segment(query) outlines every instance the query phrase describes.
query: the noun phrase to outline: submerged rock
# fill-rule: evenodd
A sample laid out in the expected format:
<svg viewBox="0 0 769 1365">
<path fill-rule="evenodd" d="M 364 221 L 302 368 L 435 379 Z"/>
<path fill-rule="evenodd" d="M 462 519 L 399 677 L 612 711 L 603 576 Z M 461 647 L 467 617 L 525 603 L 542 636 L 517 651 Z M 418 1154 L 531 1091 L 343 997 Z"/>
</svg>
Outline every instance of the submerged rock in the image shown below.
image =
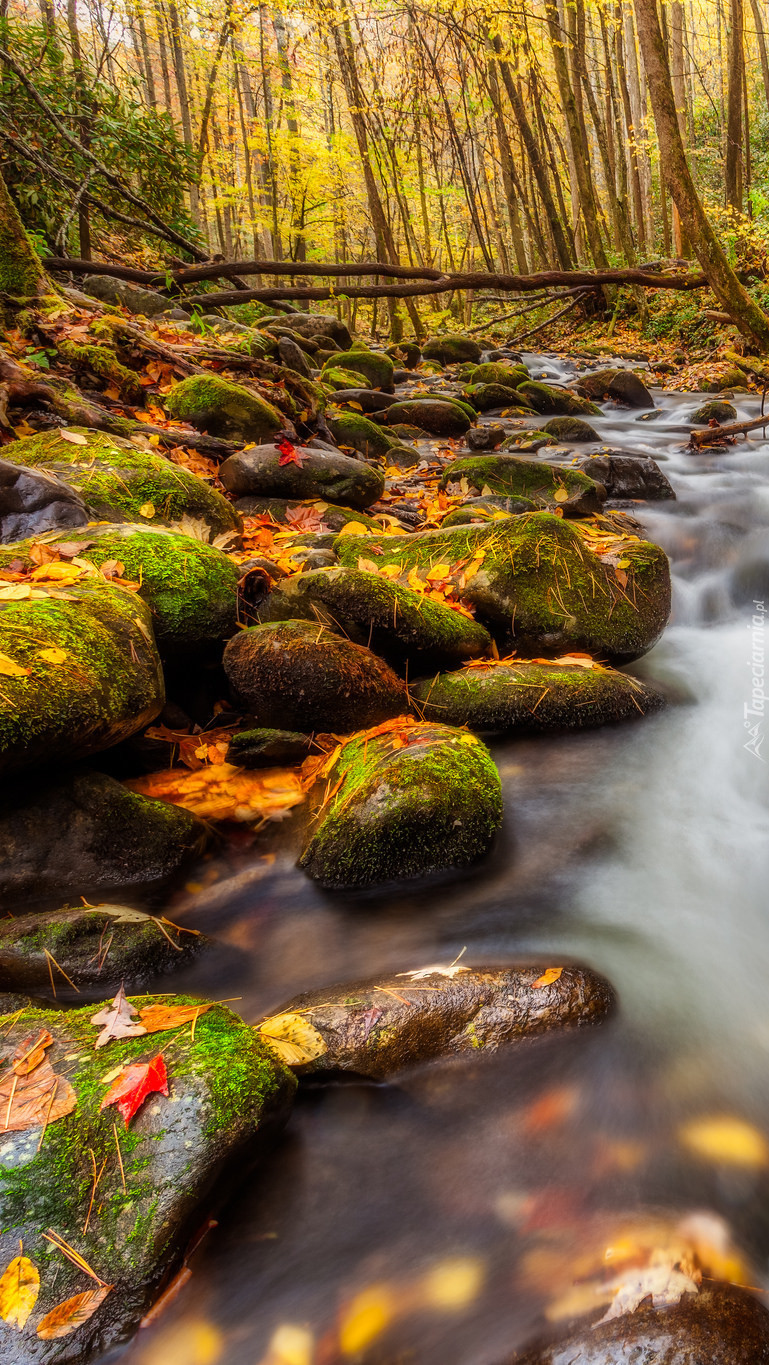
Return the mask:
<svg viewBox="0 0 769 1365">
<path fill-rule="evenodd" d="M 14 542 L 55 529 L 82 526 L 90 520 L 81 495 L 50 471 L 26 469 L 0 458 L 0 543 Z"/>
<path fill-rule="evenodd" d="M 504 1365 L 767 1365 L 769 1361 L 769 1311 L 745 1289 L 712 1280 L 704 1283 L 698 1293 L 684 1293 L 679 1302 L 667 1307 L 656 1307 L 646 1299 L 633 1311 L 593 1325 L 583 1325 L 567 1337 L 508 1356 Z"/>
<path fill-rule="evenodd" d="M 473 338 L 459 334 L 429 337 L 422 345 L 422 355 L 424 359 L 437 361 L 444 365 L 466 362 L 478 363 L 481 359 L 482 349 L 478 342 Z"/>
<path fill-rule="evenodd" d="M 485 425 L 470 429 L 466 434 L 466 444 L 472 451 L 493 450 L 500 446 L 507 434 L 506 428 L 502 424 L 490 423 Z"/>
<path fill-rule="evenodd" d="M 281 463 L 280 451 L 273 445 L 263 445 L 231 455 L 220 467 L 219 474 L 226 489 L 239 497 L 254 495 L 260 497 L 294 499 L 322 499 L 362 509 L 377 501 L 384 491 L 385 481 L 381 471 L 339 452 L 334 453 L 297 446 L 298 463 Z"/>
<path fill-rule="evenodd" d="M 313 749 L 313 741 L 306 735 L 299 732 L 271 728 L 253 728 L 234 735 L 228 747 L 226 758 L 227 763 L 252 769 L 301 763 Z"/>
<path fill-rule="evenodd" d="M 324 622 L 357 643 L 368 646 L 393 665 L 410 661 L 416 666 L 424 666 L 426 660 L 442 660 L 447 667 L 481 655 L 491 648 L 491 636 L 482 625 L 439 601 L 428 598 L 405 585 L 374 573 L 356 568 L 346 567 L 311 571 L 284 581 L 269 597 L 260 612 L 261 619 L 270 621 L 300 619 Z"/>
<path fill-rule="evenodd" d="M 628 536 L 620 540 L 622 568 L 593 552 L 579 530 L 580 523 L 565 521 L 543 511 L 484 524 L 382 538 L 350 536 L 339 537 L 333 544 L 341 563 L 353 567 L 376 547 L 378 568 L 388 564 L 399 565 L 399 576 L 405 578 L 410 568 L 447 564 L 447 575 L 483 621 L 504 629 L 533 652 L 561 653 L 578 648 L 607 661 L 627 662 L 650 649 L 663 630 L 670 612 L 670 568 L 664 551 L 657 545 Z"/>
<path fill-rule="evenodd" d="M 167 921 L 160 922 L 152 916 L 131 907 L 112 905 L 81 906 L 8 918 L 0 921 L 0 989 L 31 990 L 42 988 L 44 994 L 67 992 L 68 983 L 76 989 L 125 985 L 128 990 L 138 990 L 159 975 L 186 964 L 207 942 L 200 934 L 187 932 Z"/>
<path fill-rule="evenodd" d="M 0 773 L 15 773 L 34 765 L 89 756 L 113 745 L 142 729 L 161 711 L 165 698 L 163 675 L 152 632 L 152 620 L 148 607 L 133 593 L 95 577 L 66 585 L 61 595 L 56 595 L 57 584 L 38 583 L 40 595 L 0 601 L 0 651 L 3 659 L 0 716 Z"/>
<path fill-rule="evenodd" d="M 381 1080 L 412 1066 L 440 1058 L 484 1051 L 493 1052 L 539 1034 L 601 1022 L 613 1009 L 615 995 L 607 982 L 591 970 L 577 966 L 552 967 L 523 965 L 479 967 L 445 966 L 400 973 L 303 994 L 286 1003 L 278 1015 L 299 1013 L 320 1035 L 326 1051 L 295 1068 L 300 1075 L 345 1072 Z"/>
<path fill-rule="evenodd" d="M 221 437 L 247 441 L 262 441 L 275 435 L 283 427 L 284 419 L 277 409 L 248 388 L 211 374 L 190 376 L 177 384 L 165 397 L 166 411 L 171 418 L 188 423 L 200 431 Z"/>
<path fill-rule="evenodd" d="M 557 439 L 539 428 L 528 430 L 517 430 L 508 435 L 502 444 L 502 451 L 508 451 L 535 452 L 544 447 L 558 445 Z"/>
<path fill-rule="evenodd" d="M 579 461 L 578 468 L 605 487 L 608 498 L 613 500 L 620 499 L 668 500 L 675 499 L 676 495 L 671 484 L 656 462 L 650 456 L 625 454 L 620 452 L 607 452 L 585 457 Z"/>
<path fill-rule="evenodd" d="M 736 421 L 738 414 L 734 405 L 724 400 L 715 399 L 704 403 L 691 414 L 689 421 L 695 424 L 706 425 L 713 421 L 720 423 Z"/>
<path fill-rule="evenodd" d="M 419 681 L 410 690 L 425 718 L 486 733 L 536 732 L 590 728 L 637 718 L 662 708 L 664 699 L 653 688 L 628 675 L 601 666 L 585 667 L 557 662 L 541 663 L 518 660 L 499 664 L 480 664 Z"/>
<path fill-rule="evenodd" d="M 414 723 L 405 715 L 391 725 L 355 736 L 343 746 L 327 776 L 335 795 L 326 804 L 298 863 L 312 878 L 329 888 L 358 888 L 472 865 L 487 851 L 503 816 L 500 777 L 484 745 L 467 733 L 458 733 L 447 726 Z"/>
<path fill-rule="evenodd" d="M 130 441 L 90 429 L 68 428 L 63 432 L 56 430 L 20 439 L 4 449 L 14 464 L 53 472 L 80 493 L 91 519 L 99 520 L 155 523 L 174 522 L 186 516 L 205 522 L 213 535 L 240 530 L 239 518 L 229 502 L 200 478 L 157 454 L 139 448 Z"/>
<path fill-rule="evenodd" d="M 150 1036 L 119 1038 L 95 1051 L 94 1005 L 68 1012 L 27 1009 L 9 1029 L 4 1020 L 2 1046 L 6 1060 L 24 1050 L 45 1029 L 53 1038 L 37 1071 L 52 1074 L 53 1094 L 66 1112 L 44 1125 L 45 1102 L 31 1111 L 36 1124 L 4 1134 L 0 1160 L 0 1265 L 4 1268 L 22 1251 L 39 1273 L 39 1295 L 23 1332 L 9 1321 L 0 1323 L 0 1345 L 7 1365 L 56 1365 L 99 1355 L 128 1338 L 181 1259 L 223 1177 L 241 1172 L 281 1128 L 290 1109 L 295 1080 L 254 1031 L 222 1005 L 212 1005 L 197 1016 L 194 1031 L 188 1026 Z M 41 1337 L 37 1329 L 52 1309 L 99 1286 L 45 1238 L 50 1229 L 81 1255 L 107 1290 L 69 1335 Z M 109 1090 L 109 1074 L 122 1065 L 146 1063 L 161 1054 L 163 1071 L 150 1095 L 127 1123 L 114 1106 L 100 1107 Z M 138 997 L 133 1006 L 193 1007 L 206 1004 L 186 996 Z M 94 1169 L 101 1172 L 94 1200 Z"/>
<path fill-rule="evenodd" d="M 236 698 L 246 706 L 256 722 L 263 726 L 284 726 L 308 732 L 313 730 L 343 732 L 375 724 L 408 709 L 405 685 L 373 652 L 325 628 L 301 619 L 275 623 L 267 623 L 242 631 L 226 645 L 223 665 Z"/>
<path fill-rule="evenodd" d="M 463 479 L 480 493 L 484 490 L 493 494 L 526 497 L 541 506 L 560 507 L 564 516 L 581 516 L 599 512 L 605 497 L 603 488 L 595 480 L 576 470 L 532 460 L 510 454 L 491 455 L 459 458 L 445 468 L 441 482 L 442 487 L 459 482 Z"/>
<path fill-rule="evenodd" d="M 538 381 L 529 380 L 522 383 L 517 391 L 525 397 L 537 413 L 544 415 L 601 415 L 600 409 L 588 400 L 580 397 L 568 390 L 554 387 Z"/>
<path fill-rule="evenodd" d="M 463 435 L 472 425 L 472 418 L 457 404 L 433 397 L 404 399 L 388 408 L 382 419 L 389 425 L 402 424 L 417 426 L 421 431 L 436 435 L 455 436 Z"/>
<path fill-rule="evenodd" d="M 187 810 L 137 795 L 104 774 L 77 770 L 43 786 L 38 782 L 17 783 L 0 804 L 0 897 L 5 904 L 30 900 L 58 905 L 68 898 L 113 893 L 127 888 L 152 889 L 164 886 L 205 843 L 205 829 Z"/>
</svg>

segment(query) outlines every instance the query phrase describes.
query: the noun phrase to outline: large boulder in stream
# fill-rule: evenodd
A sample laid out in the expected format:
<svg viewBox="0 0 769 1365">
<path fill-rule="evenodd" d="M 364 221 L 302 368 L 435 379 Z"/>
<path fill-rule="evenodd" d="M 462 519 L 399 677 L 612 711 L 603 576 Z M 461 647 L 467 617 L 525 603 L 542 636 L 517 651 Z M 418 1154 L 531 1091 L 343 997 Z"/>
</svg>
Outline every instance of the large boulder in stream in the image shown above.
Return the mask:
<svg viewBox="0 0 769 1365">
<path fill-rule="evenodd" d="M 282 427 L 285 420 L 277 409 L 250 389 L 212 374 L 190 376 L 177 384 L 165 397 L 166 412 L 171 418 L 188 423 L 198 430 L 216 436 L 241 441 L 262 441 L 271 439 Z"/>
<path fill-rule="evenodd" d="M 614 451 L 605 451 L 581 458 L 577 467 L 590 477 L 602 484 L 611 500 L 629 499 L 654 500 L 675 500 L 675 491 L 655 460 L 648 456 Z"/>
<path fill-rule="evenodd" d="M 296 499 L 323 499 L 329 502 L 364 509 L 380 499 L 386 483 L 381 471 L 343 453 L 312 449 L 308 447 L 296 447 L 295 460 L 286 461 L 275 445 L 263 445 L 231 455 L 220 467 L 219 474 L 226 489 L 238 497 L 253 495 L 261 498 Z"/>
<path fill-rule="evenodd" d="M 299 1017 L 312 1031 L 308 1059 L 295 1064 L 299 1075 L 347 1072 L 380 1080 L 436 1058 L 495 1051 L 537 1035 L 601 1022 L 614 1007 L 614 992 L 601 976 L 584 967 L 536 965 L 475 967 L 448 964 L 392 974 L 371 980 L 328 987 L 301 995 L 283 1005 L 280 1011 L 259 1025 L 268 1041 L 271 1035 L 282 1036 L 282 1020 Z"/>
<path fill-rule="evenodd" d="M 424 667 L 427 660 L 442 661 L 446 668 L 491 651 L 491 637 L 482 624 L 438 601 L 425 597 L 403 584 L 360 568 L 333 568 L 311 571 L 286 579 L 272 592 L 258 612 L 262 621 L 301 619 L 324 622 L 359 644 L 367 645 L 393 665 L 410 661 L 412 667 Z"/>
<path fill-rule="evenodd" d="M 528 380 L 518 385 L 518 391 L 538 414 L 550 416 L 565 415 L 588 415 L 601 416 L 601 410 L 588 400 L 566 389 L 548 385 L 538 381 Z"/>
<path fill-rule="evenodd" d="M 259 726 L 280 726 L 306 732 L 317 730 L 343 733 L 386 720 L 408 709 L 407 688 L 387 664 L 366 648 L 321 625 L 304 620 L 289 620 L 276 623 L 270 622 L 242 631 L 229 642 L 224 651 L 224 668 L 236 698 Z"/>
<path fill-rule="evenodd" d="M 437 361 L 444 366 L 464 362 L 479 363 L 483 350 L 475 338 L 459 334 L 450 335 L 429 337 L 422 345 L 422 355 L 424 359 Z"/>
<path fill-rule="evenodd" d="M 462 436 L 473 424 L 473 420 L 459 404 L 435 397 L 416 397 L 402 400 L 389 407 L 383 415 L 383 420 L 389 425 L 408 425 L 416 427 L 429 434 L 448 437 Z"/>
<path fill-rule="evenodd" d="M 139 447 L 128 440 L 89 429 L 70 427 L 23 438 L 4 448 L 7 456 L 17 465 L 52 472 L 80 493 L 91 519 L 98 520 L 154 523 L 175 522 L 186 516 L 205 523 L 213 537 L 226 532 L 238 532 L 240 525 L 239 518 L 229 502 L 200 478 L 156 453 Z"/>
<path fill-rule="evenodd" d="M 494 494 L 525 497 L 542 506 L 560 507 L 564 516 L 582 516 L 599 512 L 605 497 L 604 489 L 596 480 L 577 470 L 536 461 L 510 454 L 493 454 L 459 458 L 445 468 L 440 485 L 445 488 L 449 484 L 461 484 L 465 480 L 469 490 Z"/>
<path fill-rule="evenodd" d="M 97 577 L 71 582 L 42 578 L 0 584 L 0 773 L 15 773 L 34 765 L 86 757 L 111 746 L 144 728 L 161 710 L 165 700 L 163 675 L 153 636 L 151 614 L 145 603 L 133 592 Z"/>
<path fill-rule="evenodd" d="M 85 504 L 79 494 L 61 479 L 48 471 L 22 468 L 5 459 L 0 459 L 0 543 L 8 543 L 20 540 L 25 537 L 61 528 L 83 526 L 89 519 Z"/>
<path fill-rule="evenodd" d="M 664 698 L 652 687 L 626 674 L 585 661 L 570 663 L 566 660 L 545 663 L 521 661 L 477 663 L 465 668 L 420 681 L 412 686 L 411 693 L 425 718 L 486 733 L 538 733 L 555 730 L 574 730 L 633 720 L 662 708 Z"/>
<path fill-rule="evenodd" d="M 670 609 L 670 569 L 663 549 L 629 535 L 613 537 L 608 531 L 599 542 L 600 555 L 590 547 L 596 542 L 578 521 L 565 521 L 544 511 L 472 525 L 402 536 L 365 537 L 349 535 L 338 537 L 333 545 L 342 563 L 355 568 L 360 557 L 376 554 L 379 571 L 387 564 L 398 566 L 398 577 L 405 581 L 412 569 L 423 576 L 440 563 L 443 577 L 455 584 L 457 593 L 476 608 L 479 619 L 510 634 L 515 642 L 533 653 L 562 654 L 572 650 L 586 651 L 603 661 L 626 662 L 650 650 L 666 625 Z"/>
<path fill-rule="evenodd" d="M 291 1106 L 296 1080 L 257 1034 L 226 1008 L 183 996 L 141 997 L 123 1009 L 143 1030 L 135 1036 L 121 1036 L 119 1026 L 105 1046 L 96 1047 L 95 1005 L 66 1012 L 30 1009 L 2 1021 L 2 1058 L 6 1064 L 3 1105 L 6 1122 L 0 1156 L 0 1272 L 13 1263 L 26 1288 L 23 1330 L 8 1315 L 0 1325 L 0 1347 L 5 1365 L 57 1365 L 97 1357 L 130 1337 L 181 1261 L 187 1246 L 227 1178 L 241 1175 L 282 1127 Z M 73 1247 L 81 1259 L 76 1266 L 65 1253 Z"/>
<path fill-rule="evenodd" d="M 677 1302 L 658 1305 L 650 1294 L 631 1311 L 613 1316 L 610 1320 L 583 1324 L 569 1334 L 505 1358 L 504 1365 L 769 1365 L 769 1311 L 747 1290 L 709 1279 L 697 1292 L 683 1292 Z M 671 1269 L 671 1277 L 684 1281 L 684 1275 Z M 658 1284 L 663 1284 L 658 1270 Z M 657 1294 L 664 1299 L 662 1288 Z"/>
<path fill-rule="evenodd" d="M 205 844 L 205 827 L 185 809 L 138 795 L 104 774 L 77 770 L 44 784 L 31 778 L 6 792 L 0 804 L 0 901 L 7 909 L 13 904 L 32 903 L 54 908 L 69 899 L 133 890 L 142 892 L 162 889 Z"/>
<path fill-rule="evenodd" d="M 323 769 L 335 794 L 322 808 L 299 863 L 319 883 L 331 888 L 361 887 L 469 866 L 485 854 L 502 819 L 500 776 L 484 745 L 470 735 L 445 726 L 417 723 L 406 715 L 354 736 L 343 745 Z"/>
</svg>

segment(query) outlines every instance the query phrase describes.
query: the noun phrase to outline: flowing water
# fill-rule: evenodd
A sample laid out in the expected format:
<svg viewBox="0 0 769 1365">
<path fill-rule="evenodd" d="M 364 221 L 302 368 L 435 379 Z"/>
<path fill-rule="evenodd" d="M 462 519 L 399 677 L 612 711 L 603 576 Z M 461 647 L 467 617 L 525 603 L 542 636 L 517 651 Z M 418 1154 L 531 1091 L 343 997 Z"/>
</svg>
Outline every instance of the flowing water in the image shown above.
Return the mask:
<svg viewBox="0 0 769 1365">
<path fill-rule="evenodd" d="M 631 670 L 665 685 L 676 702 L 660 716 L 628 727 L 491 745 L 504 786 L 506 820 L 492 856 L 468 875 L 424 889 L 361 895 L 326 895 L 294 868 L 290 836 L 282 832 L 267 859 L 246 847 L 225 867 L 208 863 L 192 875 L 211 887 L 191 897 L 183 922 L 216 936 L 219 946 L 172 983 L 214 998 L 240 997 L 233 1007 L 252 1021 L 302 989 L 440 962 L 497 963 L 528 955 L 552 964 L 574 957 L 605 973 L 619 993 L 620 1013 L 601 1030 L 536 1041 L 517 1053 L 434 1064 L 390 1086 L 353 1084 L 308 1089 L 300 1096 L 281 1146 L 256 1172 L 246 1174 L 192 1261 L 194 1275 L 160 1319 L 118 1356 L 122 1365 L 323 1365 L 339 1358 L 339 1323 L 347 1321 L 347 1359 L 354 1360 L 355 1325 L 374 1339 L 366 1361 L 413 1361 L 415 1365 L 489 1365 L 531 1337 L 544 1304 L 569 1290 L 582 1253 L 634 1217 L 698 1218 L 712 1240 L 729 1236 L 749 1256 L 756 1288 L 769 1287 L 769 1174 L 762 1144 L 769 1136 L 769 742 L 761 715 L 745 716 L 755 683 L 749 661 L 764 648 L 763 609 L 769 601 L 769 443 L 758 434 L 729 450 L 694 454 L 683 449 L 698 396 L 655 392 L 660 415 L 650 423 L 608 405 L 596 423 L 603 444 L 653 455 L 673 484 L 678 501 L 632 508 L 674 565 L 674 613 L 661 643 Z M 751 1127 L 724 1128 L 728 1150 L 714 1160 L 693 1149 L 691 1124 L 721 1116 Z M 562 360 L 526 356 L 534 374 L 566 382 L 574 373 Z M 758 399 L 738 397 L 739 419 L 758 415 Z"/>
</svg>

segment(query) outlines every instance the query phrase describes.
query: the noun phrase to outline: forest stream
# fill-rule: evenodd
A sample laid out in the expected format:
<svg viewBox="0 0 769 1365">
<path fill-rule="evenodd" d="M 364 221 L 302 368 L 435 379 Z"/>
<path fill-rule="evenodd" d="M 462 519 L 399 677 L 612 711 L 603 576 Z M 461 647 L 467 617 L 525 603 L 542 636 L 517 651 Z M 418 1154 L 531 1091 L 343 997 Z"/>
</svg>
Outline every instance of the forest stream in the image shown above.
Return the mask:
<svg viewBox="0 0 769 1365">
<path fill-rule="evenodd" d="M 387 1083 L 304 1083 L 283 1139 L 267 1161 L 243 1180 L 190 1261 L 193 1274 L 157 1322 L 102 1360 L 129 1365 L 292 1365 L 337 1358 L 331 1343 L 342 1322 L 342 1358 L 371 1341 L 365 1360 L 470 1365 L 501 1360 L 531 1339 L 543 1314 L 557 1323 L 560 1299 L 585 1312 L 594 1293 L 590 1256 L 613 1240 L 686 1236 L 707 1244 L 725 1276 L 736 1258 L 759 1295 L 769 1290 L 769 1099 L 764 1081 L 769 1055 L 769 929 L 765 914 L 769 866 L 769 796 L 759 717 L 751 718 L 751 653 L 759 640 L 769 582 L 769 442 L 756 433 L 732 446 L 694 452 L 686 447 L 695 395 L 653 389 L 657 417 L 607 404 L 593 421 L 603 445 L 653 456 L 673 485 L 677 500 L 632 505 L 647 535 L 670 555 L 674 582 L 674 614 L 660 642 L 628 671 L 661 686 L 672 703 L 663 712 L 627 726 L 490 743 L 503 785 L 505 822 L 487 861 L 426 888 L 334 893 L 320 889 L 295 868 L 291 836 L 280 829 L 270 857 L 248 851 L 191 868 L 188 883 L 208 891 L 183 893 L 168 913 L 217 940 L 217 946 L 174 974 L 172 989 L 215 1000 L 231 999 L 246 1022 L 259 1019 L 301 990 L 437 964 L 577 960 L 605 975 L 617 991 L 619 1010 L 601 1029 L 536 1038 L 519 1049 L 438 1060 Z M 526 354 L 531 376 L 560 384 L 574 382 L 575 365 L 564 358 Z M 738 420 L 758 416 L 759 398 L 737 395 Z"/>
</svg>

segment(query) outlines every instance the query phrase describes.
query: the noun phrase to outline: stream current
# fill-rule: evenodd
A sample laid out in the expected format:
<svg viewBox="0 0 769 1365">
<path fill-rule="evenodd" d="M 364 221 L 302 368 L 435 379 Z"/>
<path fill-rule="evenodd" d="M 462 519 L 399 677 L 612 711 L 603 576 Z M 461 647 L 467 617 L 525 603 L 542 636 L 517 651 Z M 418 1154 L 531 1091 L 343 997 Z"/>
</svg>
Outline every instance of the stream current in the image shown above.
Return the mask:
<svg viewBox="0 0 769 1365">
<path fill-rule="evenodd" d="M 219 947 L 173 978 L 173 987 L 232 1003 L 248 1022 L 272 1011 L 300 990 L 453 960 L 464 950 L 468 964 L 578 959 L 608 976 L 620 998 L 618 1015 L 598 1030 L 535 1041 L 516 1052 L 433 1064 L 390 1085 L 347 1084 L 305 1089 L 274 1154 L 241 1181 L 192 1261 L 193 1275 L 158 1321 L 108 1359 L 126 1365 L 318 1365 L 365 1358 L 339 1346 L 339 1321 L 368 1322 L 373 1341 L 365 1360 L 430 1365 L 491 1365 L 531 1338 L 545 1304 L 570 1288 L 584 1246 L 631 1218 L 699 1219 L 713 1238 L 731 1239 L 749 1259 L 757 1289 L 769 1289 L 769 730 L 759 697 L 769 590 L 769 443 L 759 431 L 727 450 L 686 452 L 690 415 L 703 396 L 653 391 L 659 414 L 652 422 L 607 403 L 594 423 L 604 446 L 652 455 L 677 491 L 677 501 L 633 505 L 631 511 L 672 559 L 674 614 L 661 642 L 629 670 L 662 684 L 675 701 L 664 713 L 633 726 L 491 744 L 504 789 L 505 822 L 491 857 L 466 875 L 437 885 L 365 895 L 325 894 L 295 868 L 293 842 L 281 832 L 267 859 L 251 851 L 192 873 L 204 887 L 176 917 L 215 938 Z M 709 1159 L 686 1141 L 691 1123 L 727 1117 L 749 1127 L 768 1150 Z M 564 383 L 575 379 L 570 361 L 526 354 L 533 377 Z M 740 421 L 759 414 L 757 397 L 735 397 Z"/>
</svg>

